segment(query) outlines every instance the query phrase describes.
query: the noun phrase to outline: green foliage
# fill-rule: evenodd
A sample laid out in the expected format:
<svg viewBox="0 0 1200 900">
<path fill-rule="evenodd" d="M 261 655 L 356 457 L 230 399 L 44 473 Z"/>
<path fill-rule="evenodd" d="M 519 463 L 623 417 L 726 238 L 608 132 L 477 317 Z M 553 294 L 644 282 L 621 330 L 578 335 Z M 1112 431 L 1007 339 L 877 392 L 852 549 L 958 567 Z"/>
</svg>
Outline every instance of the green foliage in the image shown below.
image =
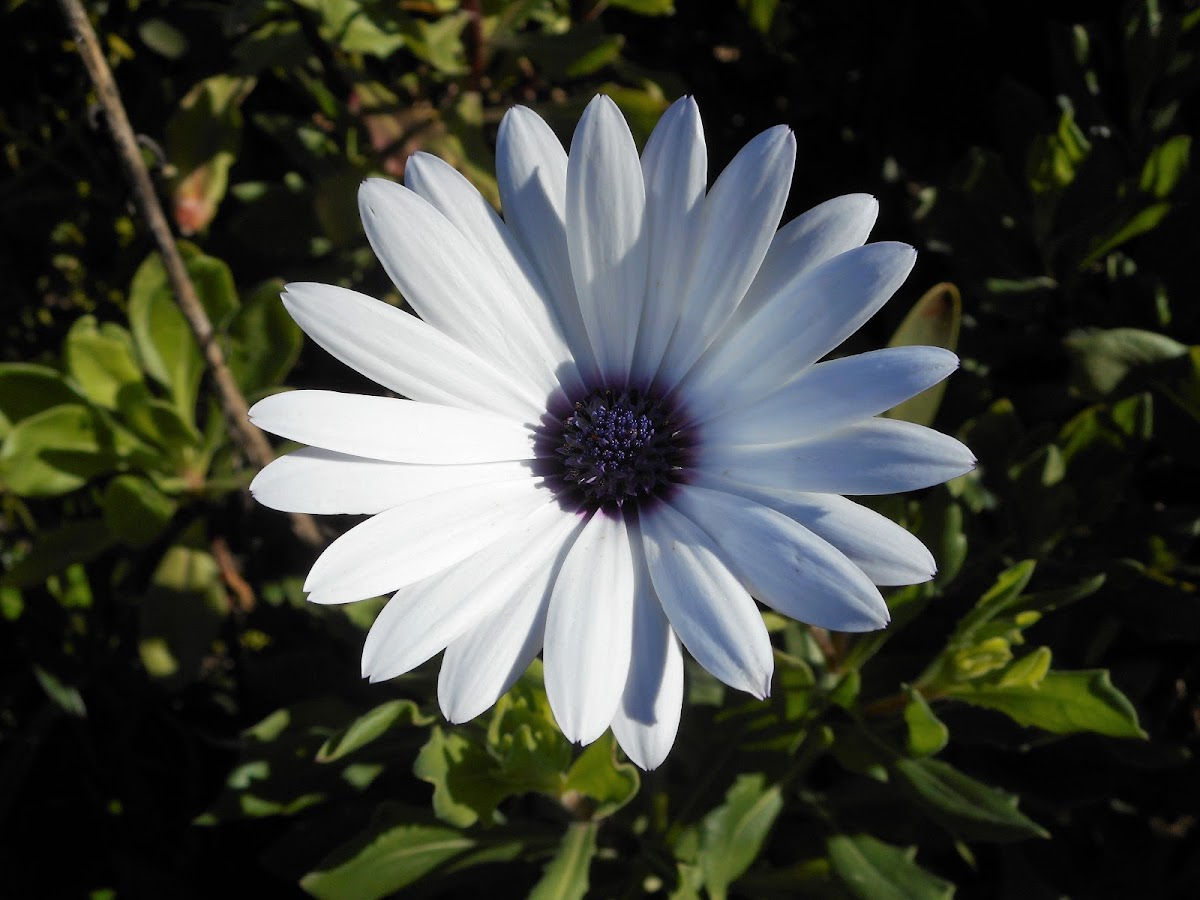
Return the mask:
<svg viewBox="0 0 1200 900">
<path fill-rule="evenodd" d="M 157 187 L 233 378 L 251 401 L 294 383 L 361 391 L 363 384 L 303 337 L 278 299 L 285 279 L 328 281 L 404 303 L 375 262 L 360 227 L 354 191 L 365 176 L 400 178 L 413 151 L 442 156 L 499 205 L 493 154 L 499 118 L 515 102 L 535 107 L 564 140 L 596 91 L 616 99 L 641 144 L 672 98 L 695 92 L 705 118 L 711 178 L 753 134 L 784 120 L 802 137 L 789 217 L 836 192 L 869 191 L 882 201 L 876 239 L 908 240 L 922 252 L 909 283 L 845 351 L 914 343 L 949 347 L 964 361 L 960 373 L 887 414 L 958 434 L 980 458 L 977 472 L 902 498 L 860 498 L 922 538 L 939 565 L 931 583 L 885 590 L 893 623 L 880 633 L 837 636 L 764 613 L 777 658 L 770 699 L 752 702 L 689 664 L 681 736 L 661 770 L 641 774 L 607 735 L 584 749 L 565 741 L 550 712 L 538 663 L 479 721 L 450 726 L 437 711 L 433 664 L 383 686 L 359 683 L 356 656 L 381 600 L 342 609 L 306 605 L 301 584 L 312 559 L 279 516 L 246 503 L 251 472 L 232 444 L 201 353 L 139 220 L 54 4 L 13 4 L 1 42 L 18 72 L 0 115 L 6 315 L 0 371 L 0 599 L 8 690 L 0 717 L 0 813 L 19 823 L 2 854 L 5 896 L 163 896 L 305 892 L 317 897 L 498 896 L 838 897 L 1187 896 L 1194 871 L 1195 650 L 1200 644 L 1196 430 L 1200 422 L 1200 328 L 1190 256 L 1200 207 L 1191 155 L 1200 71 L 1200 17 L 1152 1 L 1090 11 L 1084 23 L 1032 7 L 671 2 L 256 0 L 239 4 L 89 3 Z M 988 47 L 1020 47 L 997 64 Z M 51 854 L 72 847 L 71 867 Z"/>
</svg>

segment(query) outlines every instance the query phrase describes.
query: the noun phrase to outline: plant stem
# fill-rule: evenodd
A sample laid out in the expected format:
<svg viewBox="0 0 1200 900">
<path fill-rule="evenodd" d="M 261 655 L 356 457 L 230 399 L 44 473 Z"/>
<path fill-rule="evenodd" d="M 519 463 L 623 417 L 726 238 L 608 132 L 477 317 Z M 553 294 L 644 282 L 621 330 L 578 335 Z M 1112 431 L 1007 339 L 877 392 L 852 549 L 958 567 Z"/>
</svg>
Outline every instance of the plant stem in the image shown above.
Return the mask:
<svg viewBox="0 0 1200 900">
<path fill-rule="evenodd" d="M 260 469 L 273 460 L 274 454 L 264 434 L 249 422 L 247 402 L 233 378 L 207 315 L 192 283 L 147 169 L 116 84 L 94 29 L 80 0 L 59 0 L 66 21 L 105 114 L 138 208 L 160 253 L 175 298 L 202 352 L 219 400 L 229 425 L 231 436 L 249 461 Z M 324 542 L 314 520 L 306 514 L 291 513 L 291 521 L 294 534 L 309 546 L 321 546 Z"/>
</svg>

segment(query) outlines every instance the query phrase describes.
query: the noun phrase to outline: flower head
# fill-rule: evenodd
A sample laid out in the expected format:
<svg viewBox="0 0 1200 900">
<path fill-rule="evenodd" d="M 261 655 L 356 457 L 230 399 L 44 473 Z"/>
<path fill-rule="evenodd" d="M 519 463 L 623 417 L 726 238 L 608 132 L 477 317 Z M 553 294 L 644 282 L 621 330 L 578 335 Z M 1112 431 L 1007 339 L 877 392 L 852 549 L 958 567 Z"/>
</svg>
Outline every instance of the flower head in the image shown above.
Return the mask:
<svg viewBox="0 0 1200 900">
<path fill-rule="evenodd" d="M 762 698 L 769 694 L 773 653 L 756 601 L 809 624 L 850 632 L 882 628 L 889 614 L 877 586 L 927 581 L 935 571 L 930 553 L 903 528 L 843 496 L 905 491 L 946 481 L 973 468 L 971 452 L 951 437 L 877 415 L 943 379 L 958 366 L 954 354 L 932 347 L 893 348 L 818 363 L 874 314 L 906 278 L 916 254 L 902 243 L 864 243 L 877 213 L 874 198 L 857 194 L 825 202 L 777 231 L 792 176 L 796 144 L 788 128 L 772 128 L 749 143 L 706 191 L 707 159 L 697 106 L 687 97 L 667 110 L 640 156 L 613 101 L 599 96 L 588 106 L 567 153 L 541 118 L 518 106 L 501 123 L 497 154 L 503 221 L 461 174 L 434 156 L 415 154 L 402 186 L 373 178 L 360 188 L 360 209 L 371 246 L 418 317 L 351 291 L 321 284 L 289 284 L 283 301 L 302 329 L 334 356 L 405 399 L 307 390 L 274 395 L 254 406 L 251 419 L 267 431 L 310 445 L 267 466 L 250 488 L 260 502 L 279 510 L 370 515 L 321 554 L 304 585 L 314 603 L 341 603 L 395 591 L 366 638 L 362 672 L 374 681 L 398 676 L 445 650 L 437 693 L 447 719 L 464 722 L 490 707 L 541 651 L 551 708 L 568 738 L 589 743 L 610 727 L 634 762 L 651 769 L 665 759 L 677 732 L 683 697 L 683 648 L 722 682 Z"/>
</svg>

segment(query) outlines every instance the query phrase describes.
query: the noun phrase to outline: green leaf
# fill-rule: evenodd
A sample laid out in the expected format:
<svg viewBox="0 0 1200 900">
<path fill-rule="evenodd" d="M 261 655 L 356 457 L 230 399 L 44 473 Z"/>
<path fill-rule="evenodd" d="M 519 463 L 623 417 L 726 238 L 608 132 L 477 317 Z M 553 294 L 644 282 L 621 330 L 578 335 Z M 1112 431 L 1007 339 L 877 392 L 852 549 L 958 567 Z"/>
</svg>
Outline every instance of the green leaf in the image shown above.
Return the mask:
<svg viewBox="0 0 1200 900">
<path fill-rule="evenodd" d="M 57 496 L 79 488 L 96 476 L 112 470 L 118 463 L 111 432 L 97 412 L 81 404 L 68 403 L 56 406 L 24 418 L 13 427 L 0 448 L 0 483 L 18 495 L 34 497 Z"/>
<path fill-rule="evenodd" d="M 962 315 L 961 295 L 955 285 L 945 282 L 933 286 L 919 299 L 905 317 L 889 342 L 889 347 L 906 346 L 935 346 L 954 351 L 957 347 Z M 885 416 L 924 425 L 930 425 L 935 419 L 946 389 L 944 380 L 886 412 Z"/>
<path fill-rule="evenodd" d="M 278 281 L 267 281 L 248 295 L 231 323 L 229 331 L 231 343 L 228 359 L 230 368 L 240 388 L 248 395 L 257 393 L 281 383 L 298 358 L 303 344 L 303 334 L 287 311 L 280 297 L 283 284 Z"/>
<path fill-rule="evenodd" d="M 1172 209 L 1172 204 L 1168 202 L 1156 202 L 1139 210 L 1123 223 L 1094 239 L 1091 248 L 1079 265 L 1080 271 L 1085 270 L 1125 243 L 1156 228 Z"/>
<path fill-rule="evenodd" d="M 36 678 L 43 690 L 53 702 L 70 715 L 79 718 L 85 718 L 87 714 L 86 706 L 80 693 L 77 688 L 65 684 L 53 674 L 39 666 L 35 665 L 33 671 Z"/>
<path fill-rule="evenodd" d="M 316 13 L 319 18 L 318 30 L 323 40 L 340 45 L 344 50 L 354 53 L 364 53 L 385 59 L 406 43 L 403 25 L 408 24 L 408 18 L 391 4 L 365 3 L 354 0 L 296 0 L 297 4 Z"/>
<path fill-rule="evenodd" d="M 142 21 L 138 27 L 138 34 L 144 44 L 153 51 L 166 58 L 172 60 L 182 57 L 188 50 L 188 42 L 186 36 L 178 29 L 162 18 L 155 17 Z"/>
<path fill-rule="evenodd" d="M 738 0 L 738 5 L 745 13 L 752 27 L 764 35 L 770 32 L 779 4 L 779 0 Z"/>
<path fill-rule="evenodd" d="M 398 725 L 426 725 L 434 721 L 432 717 L 423 715 L 416 704 L 409 700 L 394 700 L 379 705 L 358 718 L 345 729 L 329 738 L 317 753 L 316 760 L 322 763 L 333 762 L 364 747 Z"/>
<path fill-rule="evenodd" d="M 300 882 L 302 888 L 320 900 L 378 900 L 412 884 L 439 867 L 466 853 L 476 846 L 476 841 L 453 829 L 421 825 L 401 825 L 381 832 L 351 857 L 342 861 L 346 851 L 337 851 L 322 863 L 322 867 L 305 875 Z"/>
<path fill-rule="evenodd" d="M 725 803 L 708 814 L 703 820 L 699 860 L 704 873 L 704 882 L 710 896 L 716 900 L 721 900 L 727 896 L 729 886 L 747 870 L 760 853 L 768 834 L 784 804 L 779 785 L 768 785 L 764 774 L 741 774 L 726 794 Z"/>
<path fill-rule="evenodd" d="M 936 755 L 945 747 L 949 739 L 949 729 L 937 717 L 921 693 L 910 687 L 907 691 L 909 698 L 904 710 L 904 718 L 908 731 L 907 743 L 910 755 L 921 757 Z"/>
<path fill-rule="evenodd" d="M 118 326 L 107 323 L 102 329 L 98 328 L 94 316 L 86 315 L 76 320 L 67 334 L 64 346 L 64 354 L 67 370 L 92 402 L 108 409 L 116 409 L 122 391 L 140 387 L 143 381 L 129 334 Z"/>
<path fill-rule="evenodd" d="M 31 415 L 59 405 L 86 402 L 84 396 L 66 381 L 61 373 L 49 367 L 27 363 L 0 363 L 0 440 L 8 435 L 14 424 Z"/>
<path fill-rule="evenodd" d="M 467 827 L 481 820 L 490 821 L 498 805 L 509 793 L 509 787 L 496 777 L 496 763 L 487 750 L 457 730 L 449 730 L 434 726 L 431 731 L 429 739 L 421 749 L 413 765 L 413 774 L 434 786 L 433 809 L 439 819 L 459 827 Z"/>
<path fill-rule="evenodd" d="M 1001 843 L 1048 836 L 1047 832 L 1017 809 L 1017 798 L 977 781 L 946 763 L 935 759 L 900 759 L 894 761 L 891 768 L 895 784 L 931 817 L 954 835 L 962 839 Z"/>
<path fill-rule="evenodd" d="M 1147 159 L 1142 171 L 1139 185 L 1141 190 L 1163 200 L 1172 193 L 1182 177 L 1188 163 L 1192 138 L 1186 135 L 1176 135 L 1153 149 Z"/>
<path fill-rule="evenodd" d="M 105 524 L 114 537 L 134 547 L 143 547 L 153 542 L 163 532 L 177 508 L 177 503 L 163 493 L 149 480 L 136 475 L 120 475 L 110 480 L 105 488 L 102 503 Z"/>
<path fill-rule="evenodd" d="M 1073 381 L 1083 392 L 1095 396 L 1103 396 L 1112 392 L 1133 370 L 1173 360 L 1188 355 L 1189 347 L 1165 335 L 1133 328 L 1117 328 L 1106 330 L 1085 330 L 1073 332 L 1064 342 L 1073 360 Z"/>
<path fill-rule="evenodd" d="M 542 877 L 528 895 L 529 900 L 582 900 L 588 891 L 590 866 L 597 849 L 596 840 L 598 822 L 573 822 L 568 828 L 556 853 L 545 868 Z"/>
<path fill-rule="evenodd" d="M 188 323 L 177 305 L 158 254 L 151 254 L 135 273 L 130 286 L 128 314 L 135 345 L 145 371 L 170 391 L 175 408 L 187 423 L 194 422 L 198 387 L 204 371 L 204 361 Z M 192 282 L 214 328 L 220 329 L 239 307 L 231 271 L 221 260 L 205 255 L 186 241 L 179 246 Z"/>
<path fill-rule="evenodd" d="M 834 873 L 851 895 L 862 900 L 947 900 L 954 895 L 954 885 L 929 873 L 914 861 L 915 848 L 902 849 L 883 842 L 869 835 L 861 834 L 856 836 L 836 835 L 829 839 L 827 846 Z"/>
<path fill-rule="evenodd" d="M 30 550 L 10 566 L 4 577 L 4 583 L 18 587 L 30 587 L 42 585 L 51 575 L 59 573 L 76 563 L 91 561 L 114 543 L 114 539 L 104 522 L 97 519 L 85 519 L 68 522 L 54 530 L 37 534 Z"/>
<path fill-rule="evenodd" d="M 1081 671 L 1048 671 L 1037 684 L 1025 684 L 1015 681 L 993 685 L 955 686 L 946 693 L 968 703 L 1001 711 L 1021 725 L 1035 727 L 1057 734 L 1092 732 L 1112 737 L 1131 738 L 1145 738 L 1147 734 L 1139 727 L 1137 712 L 1128 699 L 1113 685 L 1106 670 L 1085 670 Z"/>
<path fill-rule="evenodd" d="M 675 10 L 674 0 L 609 0 L 609 6 L 623 8 L 635 13 L 646 16 L 661 16 L 674 14 Z"/>
<path fill-rule="evenodd" d="M 592 815 L 593 820 L 609 816 L 627 804 L 636 794 L 640 785 L 640 777 L 635 766 L 629 763 L 618 763 L 616 756 L 616 742 L 610 732 L 587 747 L 568 771 L 563 790 L 576 792 L 590 799 L 595 805 Z"/>
<path fill-rule="evenodd" d="M 1031 579 L 1036 568 L 1036 562 L 1032 560 L 1025 560 L 1007 569 L 1001 573 L 996 582 L 980 599 L 975 606 L 958 624 L 953 642 L 960 645 L 969 642 L 985 624 L 1017 603 L 1024 589 Z"/>
<path fill-rule="evenodd" d="M 177 173 L 173 186 L 173 214 L 181 232 L 187 236 L 203 230 L 211 223 L 227 190 L 229 173 L 239 150 L 243 120 L 240 107 L 256 85 L 253 77 L 219 74 L 200 81 L 187 92 L 166 125 L 166 154 Z"/>
<path fill-rule="evenodd" d="M 139 606 L 140 631 L 139 652 L 147 672 L 169 689 L 183 688 L 196 679 L 230 609 L 215 558 L 205 551 L 177 543 L 165 552 L 152 577 L 150 585 Z"/>
</svg>

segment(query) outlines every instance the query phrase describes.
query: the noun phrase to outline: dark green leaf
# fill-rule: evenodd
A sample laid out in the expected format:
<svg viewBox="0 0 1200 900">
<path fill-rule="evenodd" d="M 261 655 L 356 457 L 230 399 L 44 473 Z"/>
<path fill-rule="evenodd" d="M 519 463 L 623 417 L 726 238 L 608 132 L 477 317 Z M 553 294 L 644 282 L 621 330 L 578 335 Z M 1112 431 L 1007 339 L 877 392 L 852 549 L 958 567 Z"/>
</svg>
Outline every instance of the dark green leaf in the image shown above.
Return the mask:
<svg viewBox="0 0 1200 900">
<path fill-rule="evenodd" d="M 327 763 L 335 761 L 360 749 L 383 735 L 390 729 L 399 725 L 426 725 L 433 721 L 432 717 L 424 716 L 414 702 L 407 700 L 394 700 L 381 704 L 358 718 L 345 729 L 327 740 L 318 752 L 316 758 L 318 762 Z"/>
<path fill-rule="evenodd" d="M 940 283 L 928 290 L 913 306 L 889 341 L 889 346 L 935 346 L 954 351 L 957 347 L 962 315 L 962 301 L 957 287 L 949 283 Z M 885 416 L 924 425 L 931 425 L 935 419 L 946 389 L 947 382 L 943 381 L 886 412 Z"/>
<path fill-rule="evenodd" d="M 199 676 L 202 666 L 229 610 L 228 602 L 215 559 L 208 552 L 179 544 L 168 548 L 154 573 L 149 589 L 140 603 L 140 629 L 139 654 L 148 673 L 169 688 L 182 688 Z"/>
<path fill-rule="evenodd" d="M 729 886 L 747 870 L 760 853 L 768 834 L 783 806 L 782 796 L 778 785 L 769 785 L 763 774 L 745 774 L 739 776 L 726 795 L 725 803 L 708 814 L 703 820 L 699 860 L 704 873 L 704 883 L 710 896 L 718 900 L 727 896 Z"/>
<path fill-rule="evenodd" d="M 85 718 L 87 714 L 86 706 L 77 688 L 65 684 L 53 674 L 39 666 L 34 665 L 33 669 L 36 679 L 49 698 L 64 711 L 77 718 Z"/>
<path fill-rule="evenodd" d="M 379 833 L 351 858 L 343 860 L 344 852 L 337 852 L 322 863 L 322 867 L 305 875 L 299 883 L 305 890 L 322 900 L 378 900 L 414 883 L 437 868 L 464 854 L 476 846 L 474 840 L 453 829 L 420 825 L 401 825 Z"/>
<path fill-rule="evenodd" d="M 929 873 L 914 861 L 915 849 L 900 849 L 868 835 L 862 834 L 857 836 L 836 835 L 830 838 L 827 846 L 834 873 L 853 896 L 862 900 L 948 900 L 955 892 L 952 884 Z"/>
<path fill-rule="evenodd" d="M 1088 394 L 1101 396 L 1109 394 L 1134 369 L 1179 358 L 1188 354 L 1188 347 L 1167 336 L 1133 328 L 1117 328 L 1106 330 L 1076 331 L 1064 341 L 1075 365 L 1075 383 Z"/>
<path fill-rule="evenodd" d="M 0 363 L 0 439 L 6 437 L 15 423 L 33 414 L 59 405 L 86 402 L 85 397 L 66 381 L 62 374 L 49 367 L 27 363 Z"/>
<path fill-rule="evenodd" d="M 131 475 L 120 475 L 110 480 L 105 488 L 102 503 L 105 523 L 113 537 L 135 547 L 145 546 L 153 542 L 163 531 L 177 508 L 176 502 L 158 490 L 152 482 L 139 476 Z"/>
<path fill-rule="evenodd" d="M 240 388 L 250 396 L 282 382 L 298 358 L 303 342 L 302 332 L 288 313 L 280 298 L 282 282 L 270 281 L 261 285 L 247 296 L 230 326 L 231 346 L 228 361 L 232 372 Z"/>
<path fill-rule="evenodd" d="M 85 519 L 68 522 L 56 530 L 36 534 L 31 550 L 12 564 L 4 578 L 5 583 L 19 587 L 30 587 L 42 584 L 47 578 L 64 570 L 74 563 L 91 561 L 114 543 L 114 538 L 103 521 Z"/>
<path fill-rule="evenodd" d="M 596 852 L 596 838 L 598 822 L 576 822 L 569 825 L 557 852 L 544 869 L 542 877 L 529 894 L 529 900 L 582 900 L 588 889 L 591 862 Z"/>
<path fill-rule="evenodd" d="M 942 825 L 952 834 L 964 839 L 1001 843 L 1048 836 L 1047 832 L 1017 809 L 1017 798 L 977 781 L 946 763 L 935 759 L 901 759 L 893 761 L 892 772 L 895 783 L 911 797 L 929 816 Z"/>
</svg>

